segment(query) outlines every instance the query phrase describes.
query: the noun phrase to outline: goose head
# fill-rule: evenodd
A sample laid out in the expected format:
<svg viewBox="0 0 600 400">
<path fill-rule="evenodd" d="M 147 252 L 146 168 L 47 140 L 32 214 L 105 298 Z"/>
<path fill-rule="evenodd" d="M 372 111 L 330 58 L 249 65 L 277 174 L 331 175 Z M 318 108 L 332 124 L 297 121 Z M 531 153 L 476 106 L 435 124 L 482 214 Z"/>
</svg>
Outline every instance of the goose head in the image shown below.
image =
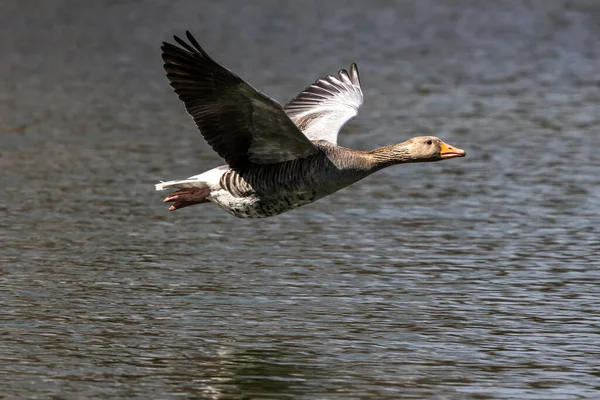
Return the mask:
<svg viewBox="0 0 600 400">
<path fill-rule="evenodd" d="M 467 153 L 463 150 L 452 146 L 433 136 L 419 136 L 395 145 L 383 147 L 367 152 L 375 170 L 396 164 L 404 163 L 427 162 L 431 162 L 458 157 L 464 157 Z"/>
<path fill-rule="evenodd" d="M 464 157 L 467 153 L 463 150 L 450 145 L 438 138 L 433 136 L 422 136 L 418 137 L 415 137 L 401 144 L 397 145 L 398 149 L 404 155 L 402 156 L 407 157 L 409 162 L 427 162 L 438 161 L 458 157 Z"/>
</svg>

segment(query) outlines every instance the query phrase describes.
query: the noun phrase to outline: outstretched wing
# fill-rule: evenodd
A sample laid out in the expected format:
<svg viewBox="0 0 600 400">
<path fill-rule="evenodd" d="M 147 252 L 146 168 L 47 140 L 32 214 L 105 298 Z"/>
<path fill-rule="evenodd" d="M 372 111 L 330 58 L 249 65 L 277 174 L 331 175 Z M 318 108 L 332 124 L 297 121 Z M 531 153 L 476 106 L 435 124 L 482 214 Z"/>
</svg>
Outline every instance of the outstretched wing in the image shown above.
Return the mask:
<svg viewBox="0 0 600 400">
<path fill-rule="evenodd" d="M 285 112 L 304 134 L 312 140 L 326 140 L 337 145 L 338 134 L 342 127 L 357 115 L 359 109 L 363 103 L 363 96 L 357 67 L 354 62 L 350 67 L 349 72 L 343 69 L 339 71 L 337 77 L 332 75 L 320 79 L 308 87 L 287 104 L 284 107 Z"/>
<path fill-rule="evenodd" d="M 233 168 L 243 167 L 249 163 L 264 164 L 281 162 L 305 157 L 318 151 L 312 143 L 297 127 L 284 112 L 280 104 L 256 90 L 236 75 L 213 60 L 200 46 L 190 33 L 186 32 L 189 44 L 175 35 L 174 39 L 181 47 L 163 42 L 162 55 L 165 70 L 170 83 L 192 117 L 204 138 L 221 157 Z"/>
</svg>

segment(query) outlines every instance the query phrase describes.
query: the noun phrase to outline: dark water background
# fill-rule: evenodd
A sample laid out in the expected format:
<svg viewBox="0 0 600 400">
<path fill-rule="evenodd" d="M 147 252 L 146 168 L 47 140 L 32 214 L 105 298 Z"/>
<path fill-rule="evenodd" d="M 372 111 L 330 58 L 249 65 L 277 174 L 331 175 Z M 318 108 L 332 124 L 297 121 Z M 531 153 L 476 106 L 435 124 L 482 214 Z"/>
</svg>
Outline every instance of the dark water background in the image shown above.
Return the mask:
<svg viewBox="0 0 600 400">
<path fill-rule="evenodd" d="M 0 8 L 0 390 L 5 398 L 439 398 L 571 399 L 600 397 L 600 145 L 600 2 L 596 1 L 213 1 L 3 1 Z M 159 179 L 184 178 L 222 163 L 201 138 L 168 85 L 161 66 L 159 43 L 190 28 L 209 53 L 270 96 L 284 102 L 317 77 L 358 62 L 366 101 L 359 117 L 341 134 L 342 145 L 364 149 L 401 141 L 415 135 L 434 134 L 468 152 L 468 158 L 390 168 L 319 202 L 269 220 L 239 220 L 207 205 L 169 213 L 152 185 Z"/>
</svg>

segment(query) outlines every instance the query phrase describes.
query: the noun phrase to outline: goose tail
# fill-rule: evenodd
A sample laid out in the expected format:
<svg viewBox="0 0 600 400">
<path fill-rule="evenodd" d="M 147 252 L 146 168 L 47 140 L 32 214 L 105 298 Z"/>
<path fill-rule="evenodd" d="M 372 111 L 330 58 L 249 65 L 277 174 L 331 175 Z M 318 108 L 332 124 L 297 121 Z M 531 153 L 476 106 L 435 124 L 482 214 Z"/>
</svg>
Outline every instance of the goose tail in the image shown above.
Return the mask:
<svg viewBox="0 0 600 400">
<path fill-rule="evenodd" d="M 155 189 L 158 191 L 169 189 L 175 189 L 198 188 L 205 188 L 209 187 L 208 182 L 198 181 L 197 179 L 193 179 L 189 178 L 190 179 L 178 180 L 167 181 L 165 182 L 161 181 L 160 183 L 155 184 Z"/>
<path fill-rule="evenodd" d="M 223 165 L 185 179 L 180 180 L 162 181 L 159 183 L 155 184 L 155 189 L 158 191 L 169 189 L 208 188 L 214 188 L 218 187 L 222 174 L 230 168 L 226 165 Z"/>
</svg>

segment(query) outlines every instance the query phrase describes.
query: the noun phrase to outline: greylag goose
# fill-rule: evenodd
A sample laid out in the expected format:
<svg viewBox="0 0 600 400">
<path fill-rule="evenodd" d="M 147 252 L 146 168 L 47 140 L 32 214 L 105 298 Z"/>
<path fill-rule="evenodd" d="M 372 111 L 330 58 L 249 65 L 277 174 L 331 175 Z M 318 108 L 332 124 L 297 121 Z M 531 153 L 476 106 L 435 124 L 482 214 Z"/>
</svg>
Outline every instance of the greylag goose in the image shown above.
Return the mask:
<svg viewBox="0 0 600 400">
<path fill-rule="evenodd" d="M 350 185 L 381 169 L 395 164 L 436 161 L 465 156 L 465 151 L 451 146 L 434 136 L 413 137 L 405 142 L 368 151 L 355 150 L 336 145 L 339 130 L 356 116 L 363 103 L 363 96 L 356 64 L 352 64 L 350 68 L 317 80 L 284 106 L 255 89 L 239 77 L 212 59 L 201 47 L 190 33 L 186 32 L 188 42 L 174 36 L 178 46 L 164 42 L 161 48 L 167 77 L 206 141 L 227 164 L 183 180 L 163 182 L 155 185 L 156 190 L 179 189 L 163 200 L 173 203 L 168 210 L 175 210 L 196 204 L 212 202 L 234 216 L 242 218 L 261 218 L 273 216 L 313 202 Z"/>
</svg>

